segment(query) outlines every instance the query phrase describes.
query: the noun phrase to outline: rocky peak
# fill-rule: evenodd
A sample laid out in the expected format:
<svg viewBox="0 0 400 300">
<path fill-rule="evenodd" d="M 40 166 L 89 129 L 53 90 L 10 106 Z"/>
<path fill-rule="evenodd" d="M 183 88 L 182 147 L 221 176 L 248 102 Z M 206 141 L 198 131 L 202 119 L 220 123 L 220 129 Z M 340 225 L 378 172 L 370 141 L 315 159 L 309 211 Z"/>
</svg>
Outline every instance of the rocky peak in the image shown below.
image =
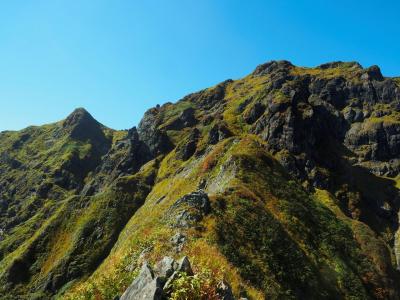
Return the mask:
<svg viewBox="0 0 400 300">
<path fill-rule="evenodd" d="M 256 67 L 257 68 L 253 71 L 252 75 L 259 76 L 267 74 L 281 70 L 285 70 L 286 71 L 293 67 L 294 67 L 292 63 L 288 61 L 284 60 L 280 60 L 278 61 L 271 61 L 260 65 Z"/>
<path fill-rule="evenodd" d="M 352 62 L 334 61 L 335 62 L 331 62 L 319 65 L 317 68 L 324 69 L 329 69 L 341 67 L 348 67 L 356 69 L 362 69 L 363 67 L 357 62 L 352 61 Z"/>
<path fill-rule="evenodd" d="M 130 140 L 134 141 L 138 141 L 139 140 L 139 136 L 136 126 L 132 127 L 132 128 L 128 130 L 127 138 Z"/>
<path fill-rule="evenodd" d="M 92 115 L 83 108 L 77 108 L 64 120 L 63 125 L 63 129 L 69 134 L 71 138 L 78 140 L 85 141 L 89 140 L 93 142 L 97 145 L 102 148 L 106 148 L 109 144 L 106 138 L 102 129 L 103 126 L 91 116 Z"/>
<path fill-rule="evenodd" d="M 92 117 L 88 111 L 83 108 L 77 108 L 66 118 L 63 124 L 63 128 L 71 127 L 84 123 L 88 124 L 89 123 L 97 123 L 97 121 Z"/>
<path fill-rule="evenodd" d="M 383 81 L 384 79 L 384 78 L 379 67 L 375 65 L 366 69 L 364 74 L 362 76 L 363 79 L 375 80 L 379 81 Z"/>
</svg>

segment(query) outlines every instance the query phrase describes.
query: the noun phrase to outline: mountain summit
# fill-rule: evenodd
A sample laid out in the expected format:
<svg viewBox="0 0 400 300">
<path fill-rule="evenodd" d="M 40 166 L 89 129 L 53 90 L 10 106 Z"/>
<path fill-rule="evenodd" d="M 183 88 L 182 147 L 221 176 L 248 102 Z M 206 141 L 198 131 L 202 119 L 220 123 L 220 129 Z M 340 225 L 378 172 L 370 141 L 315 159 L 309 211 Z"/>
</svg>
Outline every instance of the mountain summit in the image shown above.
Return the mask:
<svg viewBox="0 0 400 300">
<path fill-rule="evenodd" d="M 0 134 L 0 299 L 319 299 L 400 299 L 399 173 L 400 169 L 400 79 L 383 77 L 378 66 L 364 68 L 356 62 L 332 62 L 313 68 L 297 67 L 287 61 L 273 61 L 258 66 L 250 75 L 238 80 L 229 80 L 187 96 L 175 103 L 169 103 L 149 109 L 138 126 L 126 131 L 111 130 L 98 122 L 85 110 L 80 107 L 62 122 Z"/>
</svg>

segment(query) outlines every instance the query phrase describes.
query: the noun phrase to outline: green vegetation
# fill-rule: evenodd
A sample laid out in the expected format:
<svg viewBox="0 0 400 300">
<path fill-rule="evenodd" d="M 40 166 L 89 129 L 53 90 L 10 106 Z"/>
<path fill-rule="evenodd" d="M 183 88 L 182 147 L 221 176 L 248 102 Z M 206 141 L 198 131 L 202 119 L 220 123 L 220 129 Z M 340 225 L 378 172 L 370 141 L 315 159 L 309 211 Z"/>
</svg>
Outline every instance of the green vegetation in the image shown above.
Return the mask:
<svg viewBox="0 0 400 300">
<path fill-rule="evenodd" d="M 341 63 L 338 63 L 336 66 L 327 68 L 310 68 L 296 67 L 292 69 L 292 75 L 302 75 L 307 74 L 320 77 L 326 79 L 331 79 L 339 77 L 345 77 L 354 82 L 358 82 L 361 74 L 362 74 L 362 69 L 356 63 L 350 62 L 345 62 Z"/>
</svg>

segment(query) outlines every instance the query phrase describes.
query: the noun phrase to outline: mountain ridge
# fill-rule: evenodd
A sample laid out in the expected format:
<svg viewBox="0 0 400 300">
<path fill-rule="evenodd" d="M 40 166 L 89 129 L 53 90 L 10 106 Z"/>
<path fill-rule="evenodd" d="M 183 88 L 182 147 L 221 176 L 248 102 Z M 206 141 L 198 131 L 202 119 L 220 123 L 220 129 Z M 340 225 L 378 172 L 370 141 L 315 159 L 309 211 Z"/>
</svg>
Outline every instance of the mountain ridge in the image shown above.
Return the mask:
<svg viewBox="0 0 400 300">
<path fill-rule="evenodd" d="M 227 80 L 212 87 L 187 95 L 177 102 L 154 107 L 148 110 L 137 127 L 120 131 L 111 129 L 99 123 L 83 108 L 76 109 L 63 121 L 17 131 L 5 131 L 0 134 L 0 278 L 4 299 L 111 299 L 121 295 L 138 273 L 144 259 L 154 263 L 167 255 L 175 257 L 188 256 L 197 275 L 186 280 L 199 280 L 201 299 L 219 299 L 217 286 L 223 281 L 229 282 L 236 297 L 290 299 L 398 299 L 400 249 L 398 235 L 400 148 L 400 82 L 382 75 L 378 66 L 364 68 L 356 62 L 332 62 L 313 68 L 296 67 L 287 61 L 272 61 L 258 66 L 250 75 L 238 80 Z M 204 197 L 197 190 L 207 193 L 210 208 L 205 211 L 195 203 Z M 165 295 L 174 299 L 184 282 L 178 281 Z"/>
</svg>

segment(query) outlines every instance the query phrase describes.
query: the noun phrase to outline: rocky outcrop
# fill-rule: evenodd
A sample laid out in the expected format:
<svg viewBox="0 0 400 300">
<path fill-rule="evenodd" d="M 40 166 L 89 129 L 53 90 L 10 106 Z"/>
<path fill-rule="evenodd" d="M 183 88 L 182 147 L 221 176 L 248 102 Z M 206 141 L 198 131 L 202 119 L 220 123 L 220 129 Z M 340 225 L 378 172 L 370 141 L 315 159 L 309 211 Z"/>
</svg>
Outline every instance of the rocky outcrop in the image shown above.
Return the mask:
<svg viewBox="0 0 400 300">
<path fill-rule="evenodd" d="M 365 160 L 380 161 L 387 161 L 387 160 L 399 158 L 400 152 L 400 123 L 387 123 L 383 121 L 371 121 L 364 123 L 355 123 L 346 134 L 345 143 L 350 149 L 358 153 L 361 159 Z"/>
<path fill-rule="evenodd" d="M 235 300 L 235 298 L 232 292 L 231 286 L 227 282 L 223 280 L 218 284 L 217 289 L 218 296 L 220 297 L 220 300 Z"/>
<path fill-rule="evenodd" d="M 153 270 L 148 263 L 144 263 L 139 274 L 121 297 L 120 300 L 135 300 L 139 299 L 148 300 L 159 300 L 164 299 L 170 291 L 173 283 L 178 277 L 180 273 L 185 273 L 189 276 L 194 276 L 189 259 L 186 256 L 177 261 L 170 257 L 165 257 L 155 265 Z"/>
<path fill-rule="evenodd" d="M 173 227 L 178 227 L 187 228 L 195 226 L 199 222 L 203 219 L 203 217 L 209 213 L 211 209 L 210 202 L 208 196 L 205 192 L 200 190 L 200 191 L 190 193 L 177 200 L 169 209 L 167 213 L 167 218 Z"/>
<path fill-rule="evenodd" d="M 142 267 L 142 268 L 138 276 L 124 293 L 119 300 L 134 300 L 138 299 L 149 300 L 161 300 L 163 292 L 162 289 L 162 283 L 160 279 L 154 275 L 153 271 L 149 265 L 146 262 Z"/>
<path fill-rule="evenodd" d="M 147 145 L 139 139 L 139 135 L 136 127 L 134 127 L 128 131 L 126 137 L 116 142 L 114 146 L 109 150 L 107 154 L 102 157 L 102 160 L 95 172 L 95 176 L 93 176 L 93 180 L 87 183 L 84 187 L 81 193 L 84 195 L 89 196 L 94 194 L 100 191 L 112 182 L 117 178 L 123 176 L 131 175 L 137 172 L 146 162 L 150 161 L 153 157 Z"/>
<path fill-rule="evenodd" d="M 170 241 L 174 248 L 175 252 L 179 252 L 182 251 L 182 250 L 187 238 L 186 235 L 181 232 L 178 232 L 172 236 L 170 240 Z"/>
<path fill-rule="evenodd" d="M 271 61 L 260 65 L 256 67 L 257 68 L 253 71 L 252 75 L 256 76 L 260 76 L 273 73 L 278 73 L 280 72 L 287 73 L 290 68 L 295 67 L 288 61 L 283 60 L 279 61 Z"/>
<path fill-rule="evenodd" d="M 89 140 L 98 148 L 97 150 L 103 154 L 108 151 L 111 143 L 106 137 L 102 129 L 102 125 L 98 122 L 83 108 L 78 108 L 71 113 L 66 119 L 63 123 L 63 129 L 68 132 L 71 138 L 78 140 L 85 141 Z"/>
<path fill-rule="evenodd" d="M 393 114 L 399 104 L 400 90 L 392 79 L 383 77 L 378 66 L 373 66 L 364 70 L 358 63 L 335 62 L 322 65 L 317 67 L 325 72 L 341 72 L 349 74 L 358 79 L 350 80 L 344 76 L 325 77 L 306 74 L 293 76 L 290 71 L 294 68 L 288 61 L 274 61 L 259 66 L 251 75 L 256 76 L 270 76 L 271 84 L 257 96 L 253 96 L 252 102 L 243 113 L 243 118 L 246 123 L 252 125 L 251 131 L 264 139 L 267 143 L 268 149 L 274 153 L 288 150 L 289 156 L 282 156 L 282 162 L 291 174 L 302 180 L 310 180 L 314 186 L 326 187 L 326 183 L 319 185 L 320 180 L 314 180 L 315 166 L 322 166 L 329 169 L 336 166 L 330 166 L 327 158 L 344 146 L 357 155 L 358 161 L 371 161 L 375 167 L 369 170 L 376 173 L 378 161 L 381 165 L 378 175 L 395 176 L 400 171 L 395 168 L 398 164 L 396 160 L 399 154 L 399 128 L 400 120 L 388 122 L 378 119 L 383 117 L 387 119 L 396 118 Z M 384 110 L 380 115 L 375 108 L 376 105 L 389 105 L 393 108 Z M 372 163 L 362 165 L 368 168 Z"/>
<path fill-rule="evenodd" d="M 158 128 L 160 125 L 162 120 L 160 114 L 160 108 L 156 107 L 151 109 L 146 112 L 144 116 L 140 122 L 138 127 L 138 131 L 139 139 L 145 143 L 149 150 L 152 156 L 154 157 L 160 154 L 164 154 L 168 152 L 173 149 L 173 146 L 164 130 Z"/>
<path fill-rule="evenodd" d="M 210 144 L 216 144 L 220 141 L 229 137 L 233 135 L 232 134 L 225 124 L 221 123 L 217 123 L 219 124 L 215 124 L 211 129 L 209 133 L 208 142 Z"/>
<path fill-rule="evenodd" d="M 139 299 L 148 300 L 154 300 L 169 299 L 169 297 L 173 291 L 174 287 L 173 285 L 175 280 L 179 278 L 180 274 L 184 273 L 187 276 L 191 277 L 195 275 L 192 269 L 191 264 L 187 256 L 182 257 L 179 261 L 177 261 L 170 257 L 167 256 L 155 264 L 153 269 L 146 261 L 143 265 L 139 274 L 128 288 L 118 300 L 135 300 Z M 226 281 L 222 281 L 215 287 L 219 300 L 235 300 L 231 287 Z"/>
<path fill-rule="evenodd" d="M 195 117 L 195 112 L 194 108 L 190 107 L 185 109 L 175 118 L 175 119 L 164 127 L 164 129 L 169 130 L 181 130 L 184 128 L 194 126 L 197 122 L 197 121 Z"/>
<path fill-rule="evenodd" d="M 198 140 L 200 136 L 200 131 L 196 128 L 194 128 L 190 133 L 187 139 L 177 146 L 176 150 L 178 158 L 184 161 L 188 160 L 196 152 Z"/>
</svg>

